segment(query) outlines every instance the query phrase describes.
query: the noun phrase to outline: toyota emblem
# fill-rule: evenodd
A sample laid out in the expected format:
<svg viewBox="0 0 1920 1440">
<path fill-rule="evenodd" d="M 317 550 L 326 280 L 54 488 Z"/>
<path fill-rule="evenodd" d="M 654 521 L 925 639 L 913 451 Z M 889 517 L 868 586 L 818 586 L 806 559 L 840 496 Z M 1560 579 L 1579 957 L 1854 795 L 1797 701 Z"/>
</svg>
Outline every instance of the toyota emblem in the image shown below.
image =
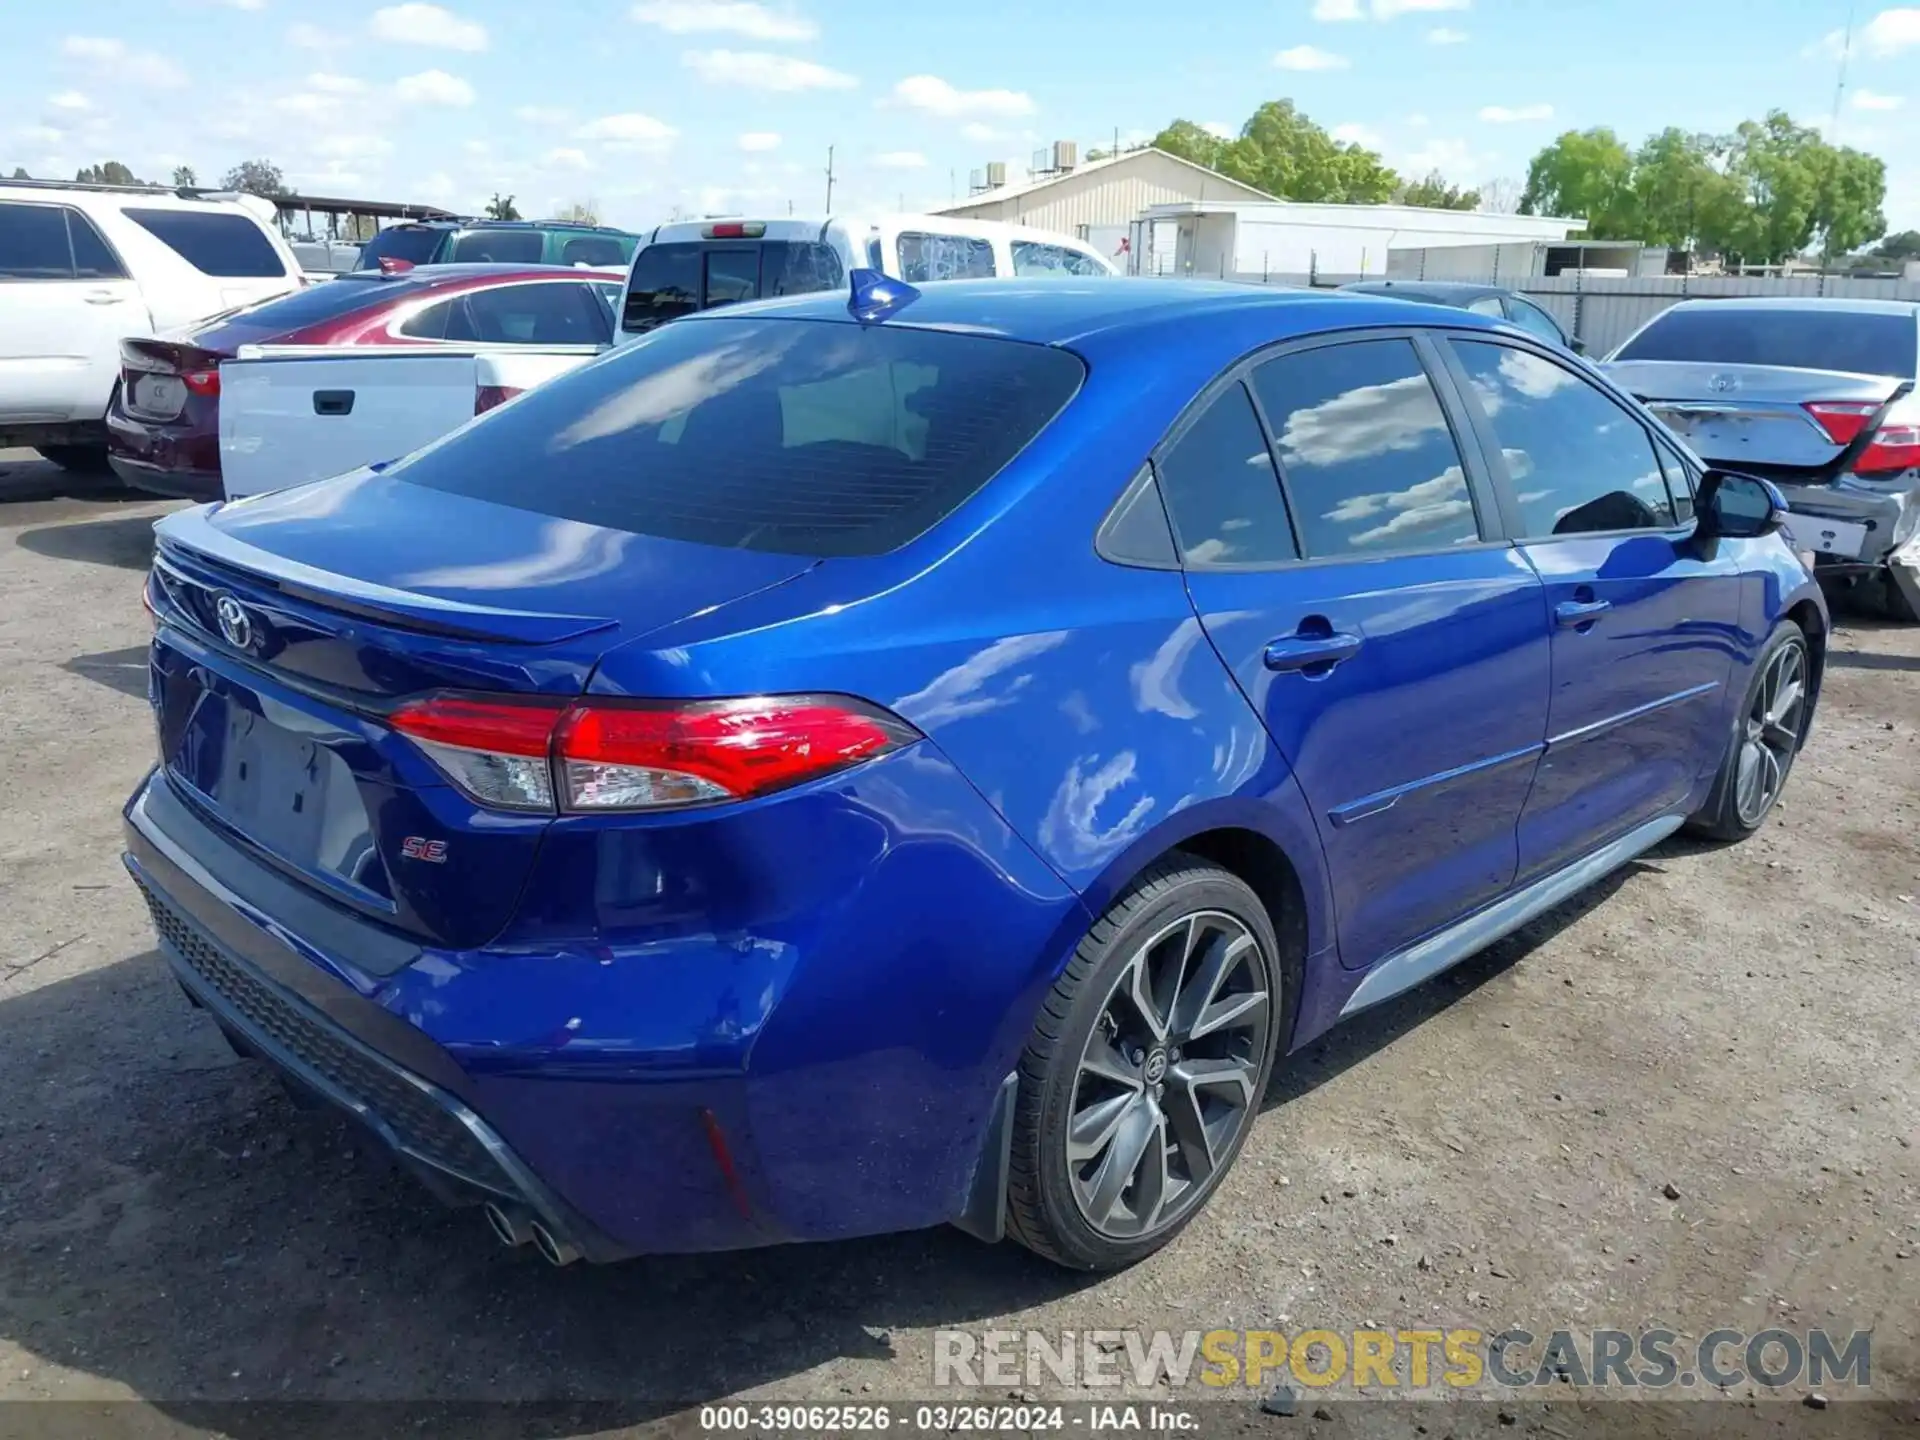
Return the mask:
<svg viewBox="0 0 1920 1440">
<path fill-rule="evenodd" d="M 228 643 L 237 649 L 247 649 L 251 644 L 253 637 L 253 625 L 245 609 L 235 597 L 229 594 L 222 594 L 216 599 L 215 611 L 221 633 Z"/>
<path fill-rule="evenodd" d="M 1715 374 L 1709 378 L 1708 385 L 1710 389 L 1717 393 L 1727 393 L 1737 389 L 1739 384 L 1737 378 L 1723 374 Z"/>
</svg>

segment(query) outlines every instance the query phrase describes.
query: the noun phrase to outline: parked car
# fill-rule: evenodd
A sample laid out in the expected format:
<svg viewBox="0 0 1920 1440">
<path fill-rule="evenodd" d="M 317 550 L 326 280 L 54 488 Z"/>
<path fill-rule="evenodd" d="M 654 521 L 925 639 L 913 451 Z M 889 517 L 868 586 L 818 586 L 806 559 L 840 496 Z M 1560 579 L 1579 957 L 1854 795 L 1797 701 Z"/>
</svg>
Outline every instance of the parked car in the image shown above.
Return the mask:
<svg viewBox="0 0 1920 1440">
<path fill-rule="evenodd" d="M 1528 922 L 1683 827 L 1735 841 L 1766 822 L 1814 715 L 1828 633 L 1821 591 L 1783 539 L 1767 482 L 1698 468 L 1626 394 L 1562 352 L 1462 310 L 1203 282 L 902 284 L 863 271 L 853 289 L 690 316 L 511 402 L 395 465 L 162 520 L 148 592 L 159 762 L 126 807 L 126 856 L 177 978 L 238 1045 L 362 1120 L 447 1197 L 482 1203 L 497 1237 L 561 1263 L 957 1224 L 1084 1269 L 1128 1264 L 1177 1234 L 1230 1170 L 1279 1058 Z"/>
<path fill-rule="evenodd" d="M 844 288 L 849 271 L 861 266 L 915 284 L 941 280 L 1115 275 L 1115 267 L 1091 245 L 1052 232 L 998 222 L 925 215 L 897 215 L 868 218 L 841 215 L 828 218 L 737 218 L 675 222 L 652 230 L 633 258 L 621 321 L 622 340 L 631 339 L 683 314 L 749 300 Z"/>
<path fill-rule="evenodd" d="M 1810 298 L 1690 300 L 1661 312 L 1621 345 L 1605 367 L 1615 382 L 1642 399 L 1702 457 L 1770 479 L 1781 487 L 1794 513 L 1789 523 L 1798 542 L 1815 556 L 1821 575 L 1846 584 L 1870 582 L 1893 619 L 1920 621 L 1920 394 L 1920 305 L 1916 302 Z"/>
<path fill-rule="evenodd" d="M 29 446 L 62 468 L 106 470 L 105 410 L 120 372 L 121 339 L 183 325 L 205 316 L 292 291 L 302 284 L 299 265 L 271 222 L 239 198 L 193 197 L 145 188 L 0 181 L 0 447 Z"/>
<path fill-rule="evenodd" d="M 624 266 L 631 260 L 639 236 L 610 227 L 558 221 L 502 221 L 461 219 L 404 222 L 381 229 L 362 246 L 355 267 L 360 270 L 403 269 L 418 265 L 488 263 L 580 265 L 594 267 Z"/>
<path fill-rule="evenodd" d="M 1347 292 L 1382 295 L 1430 304 L 1451 306 L 1509 321 L 1539 338 L 1577 354 L 1585 354 L 1587 347 L 1579 337 L 1569 335 L 1550 312 L 1521 294 L 1495 286 L 1470 283 L 1384 280 L 1358 282 L 1342 287 Z"/>
<path fill-rule="evenodd" d="M 335 474 L 364 462 L 356 458 L 333 466 L 329 448 L 335 427 L 369 425 L 430 410 L 433 397 L 424 393 L 354 402 L 362 376 L 351 369 L 330 368 L 324 385 L 334 396 L 328 404 L 260 380 L 262 367 L 236 359 L 266 346 L 293 362 L 313 354 L 367 356 L 368 347 L 460 357 L 471 374 L 471 351 L 477 348 L 562 345 L 592 353 L 610 343 L 621 272 L 522 266 L 419 266 L 403 273 L 359 272 L 221 316 L 169 338 L 134 338 L 121 342 L 123 381 L 116 389 L 107 416 L 112 468 L 127 484 L 159 494 L 203 500 L 251 492 L 247 482 L 280 477 L 275 467 L 287 465 L 296 479 Z M 239 488 L 223 487 L 222 415 L 237 438 Z M 475 393 L 469 380 L 462 419 L 475 413 Z M 270 373 L 285 378 L 313 372 L 277 366 Z"/>
</svg>

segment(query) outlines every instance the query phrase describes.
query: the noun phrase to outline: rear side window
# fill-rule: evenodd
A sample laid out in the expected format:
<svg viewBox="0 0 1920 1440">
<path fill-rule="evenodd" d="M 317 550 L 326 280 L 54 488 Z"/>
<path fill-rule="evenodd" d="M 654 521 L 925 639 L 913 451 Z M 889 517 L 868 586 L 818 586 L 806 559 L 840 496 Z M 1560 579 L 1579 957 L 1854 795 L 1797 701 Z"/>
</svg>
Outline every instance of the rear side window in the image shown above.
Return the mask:
<svg viewBox="0 0 1920 1440">
<path fill-rule="evenodd" d="M 1520 515 L 1519 539 L 1672 526 L 1678 523 L 1649 434 L 1638 419 L 1574 371 L 1518 348 L 1490 343 L 1451 341 L 1469 380 L 1469 387 L 1496 436 Z"/>
<path fill-rule="evenodd" d="M 1104 266 L 1092 257 L 1064 246 L 1028 241 L 1015 240 L 1010 244 L 1014 276 L 1104 276 L 1110 273 Z"/>
<path fill-rule="evenodd" d="M 122 213 L 160 240 L 195 269 L 209 276 L 239 278 L 282 277 L 289 272 L 260 225 L 245 215 L 184 210 L 128 208 Z"/>
<path fill-rule="evenodd" d="M 762 274 L 762 294 L 769 297 L 810 293 L 839 289 L 845 282 L 845 271 L 837 251 L 830 245 L 818 242 L 785 242 L 769 241 L 763 247 Z"/>
<path fill-rule="evenodd" d="M 1353 557 L 1446 547 L 1478 541 L 1480 535 L 1460 453 L 1429 376 L 1411 342 L 1402 338 L 1318 347 L 1274 358 L 1254 370 L 1253 385 L 1273 429 L 1303 552 L 1313 558 Z"/>
<path fill-rule="evenodd" d="M 901 279 L 911 283 L 993 277 L 996 273 L 992 244 L 986 240 L 949 234 L 921 232 L 903 232 L 897 238 L 896 247 Z"/>
<path fill-rule="evenodd" d="M 529 230 L 478 230 L 461 234 L 455 241 L 447 258 L 448 263 L 539 263 L 543 258 L 545 238 L 541 231 Z"/>
<path fill-rule="evenodd" d="M 473 292 L 454 304 L 443 336 L 446 340 L 498 344 L 593 345 L 603 343 L 607 337 L 592 306 L 597 303 L 584 287 L 573 283 L 539 283 L 507 286 Z"/>
<path fill-rule="evenodd" d="M 1557 324 L 1546 312 L 1531 303 L 1513 296 L 1508 303 L 1512 321 L 1522 329 L 1552 344 L 1564 346 L 1567 338 Z"/>
<path fill-rule="evenodd" d="M 70 207 L 0 203 L 0 280 L 97 280 L 125 278 L 125 271 L 102 237 L 84 215 Z"/>
<path fill-rule="evenodd" d="M 630 258 L 633 242 L 610 236 L 589 235 L 569 238 L 562 244 L 559 261 L 567 265 L 608 266 L 625 264 Z"/>
<path fill-rule="evenodd" d="M 629 332 L 642 332 L 699 309 L 702 247 L 697 244 L 650 245 L 638 253 L 627 289 L 621 328 Z"/>
<path fill-rule="evenodd" d="M 356 268 L 360 270 L 377 270 L 382 259 L 391 259 L 416 265 L 430 263 L 448 232 L 420 227 L 394 226 L 380 231 L 363 246 Z"/>
<path fill-rule="evenodd" d="M 1237 383 L 1222 392 L 1156 463 L 1161 489 L 1174 524 L 1183 562 L 1196 566 L 1259 565 L 1294 559 L 1297 553 L 1271 454 L 1245 386 Z"/>
<path fill-rule="evenodd" d="M 387 472 L 408 482 L 577 522 L 713 546 L 819 556 L 877 554 L 909 542 L 981 488 L 1034 438 L 1077 390 L 1085 369 L 1068 351 L 984 337 L 888 327 L 724 318 L 666 327 L 599 362 L 533 391 Z"/>
<path fill-rule="evenodd" d="M 1920 324 L 1913 313 L 1893 314 L 1816 309 L 1743 307 L 1731 305 L 1666 310 L 1620 349 L 1615 360 L 1673 361 L 1712 364 L 1738 364 L 1813 369 L 1904 378 L 1916 376 L 1916 350 Z"/>
</svg>

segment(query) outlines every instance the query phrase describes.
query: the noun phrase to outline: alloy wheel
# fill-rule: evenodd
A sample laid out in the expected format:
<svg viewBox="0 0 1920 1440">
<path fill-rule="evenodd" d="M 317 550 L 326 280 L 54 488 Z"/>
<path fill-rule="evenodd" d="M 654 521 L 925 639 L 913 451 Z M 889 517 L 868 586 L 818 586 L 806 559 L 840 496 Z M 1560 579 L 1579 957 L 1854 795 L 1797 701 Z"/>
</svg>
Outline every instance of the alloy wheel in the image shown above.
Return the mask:
<svg viewBox="0 0 1920 1440">
<path fill-rule="evenodd" d="M 1073 1195 L 1087 1224 L 1110 1238 L 1137 1239 L 1177 1224 L 1202 1198 L 1258 1108 L 1256 1092 L 1274 1009 L 1257 940 L 1246 925 L 1227 913 L 1212 910 L 1192 913 L 1163 928 L 1137 948 L 1120 970 L 1086 1043 L 1075 1077 L 1065 1156 Z"/>
<path fill-rule="evenodd" d="M 1800 740 L 1805 700 L 1806 661 L 1803 646 L 1791 643 L 1782 645 L 1769 661 L 1742 730 L 1734 797 L 1740 821 L 1749 826 L 1757 825 L 1777 802 Z"/>
</svg>

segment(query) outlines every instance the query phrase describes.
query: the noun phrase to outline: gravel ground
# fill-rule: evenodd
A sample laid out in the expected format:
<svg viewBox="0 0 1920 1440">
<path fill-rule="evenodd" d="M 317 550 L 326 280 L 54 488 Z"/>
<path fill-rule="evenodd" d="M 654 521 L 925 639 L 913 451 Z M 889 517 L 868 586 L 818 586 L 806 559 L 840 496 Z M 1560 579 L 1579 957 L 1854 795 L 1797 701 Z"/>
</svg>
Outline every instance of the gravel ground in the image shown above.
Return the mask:
<svg viewBox="0 0 1920 1440">
<path fill-rule="evenodd" d="M 1675 841 L 1427 989 L 1361 1019 L 1286 1064 L 1234 1176 L 1178 1244 L 1126 1274 L 1089 1280 L 950 1232 L 559 1272 L 493 1245 L 476 1215 L 441 1211 L 361 1153 L 342 1122 L 294 1109 L 261 1067 L 236 1060 L 168 978 L 118 858 L 118 808 L 151 760 L 139 587 L 151 520 L 169 507 L 70 479 L 23 452 L 0 452 L 0 710 L 11 752 L 0 815 L 0 1399 L 144 1400 L 96 1413 L 163 1433 L 291 1433 L 291 1411 L 252 1423 L 195 1406 L 229 1400 L 592 1401 L 582 1412 L 519 1412 L 513 1433 L 611 1433 L 660 1413 L 727 1397 L 864 1400 L 929 1396 L 935 1329 L 1466 1326 L 1740 1328 L 1872 1328 L 1875 1395 L 1920 1397 L 1920 1059 L 1920 631 L 1844 616 L 1816 733 L 1769 828 L 1735 849 Z M 1253 1431 L 1336 1434 L 1395 1406 L 1344 1407 L 1329 1421 L 1270 1419 L 1244 1391 L 1213 1413 Z M 1563 1404 L 1507 1417 L 1524 1432 L 1572 1434 L 1581 1396 L 1562 1389 Z M 1801 1434 L 1814 1412 L 1774 1401 L 1769 1433 Z M 0 1430 L 33 1412 L 5 1406 Z"/>
</svg>

